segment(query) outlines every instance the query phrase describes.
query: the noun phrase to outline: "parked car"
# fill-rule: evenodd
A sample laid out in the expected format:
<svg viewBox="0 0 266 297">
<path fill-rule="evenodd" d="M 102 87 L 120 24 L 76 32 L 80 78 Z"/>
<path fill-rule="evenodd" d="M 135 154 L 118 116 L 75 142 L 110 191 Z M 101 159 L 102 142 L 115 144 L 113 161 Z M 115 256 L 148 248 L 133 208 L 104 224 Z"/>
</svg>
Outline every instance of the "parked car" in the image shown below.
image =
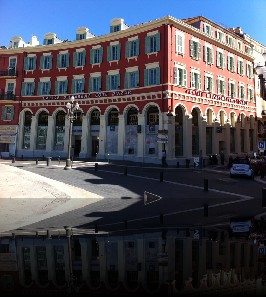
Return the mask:
<svg viewBox="0 0 266 297">
<path fill-rule="evenodd" d="M 245 157 L 238 157 L 233 160 L 232 166 L 230 169 L 230 177 L 240 176 L 244 176 L 248 177 L 252 179 L 254 178 L 254 171 L 252 168 L 249 158 Z"/>
</svg>

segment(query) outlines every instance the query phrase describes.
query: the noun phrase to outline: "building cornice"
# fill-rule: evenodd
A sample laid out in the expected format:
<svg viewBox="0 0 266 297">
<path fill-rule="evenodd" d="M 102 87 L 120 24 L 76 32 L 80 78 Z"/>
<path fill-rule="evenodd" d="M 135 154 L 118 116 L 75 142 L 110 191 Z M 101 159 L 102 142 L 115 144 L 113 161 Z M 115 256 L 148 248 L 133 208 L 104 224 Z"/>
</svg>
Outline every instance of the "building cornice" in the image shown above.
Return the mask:
<svg viewBox="0 0 266 297">
<path fill-rule="evenodd" d="M 187 33 L 197 37 L 205 41 L 209 42 L 229 51 L 241 56 L 246 59 L 252 61 L 255 59 L 250 55 L 249 55 L 244 52 L 230 46 L 203 32 L 189 24 L 181 20 L 179 20 L 171 16 L 167 16 L 155 20 L 132 26 L 124 30 L 99 36 L 93 37 L 88 39 L 66 42 L 56 44 L 41 46 L 19 48 L 13 49 L 0 49 L 0 55 L 11 55 L 22 53 L 32 53 L 45 52 L 55 50 L 64 50 L 68 49 L 86 47 L 90 45 L 96 45 L 104 42 L 108 42 L 117 40 L 121 38 L 130 37 L 137 34 L 147 32 L 164 25 L 172 25 L 181 30 Z M 215 26 L 219 27 L 219 25 L 214 22 Z M 229 30 L 222 27 L 220 27 L 224 30 Z M 234 33 L 230 31 L 231 35 Z"/>
</svg>

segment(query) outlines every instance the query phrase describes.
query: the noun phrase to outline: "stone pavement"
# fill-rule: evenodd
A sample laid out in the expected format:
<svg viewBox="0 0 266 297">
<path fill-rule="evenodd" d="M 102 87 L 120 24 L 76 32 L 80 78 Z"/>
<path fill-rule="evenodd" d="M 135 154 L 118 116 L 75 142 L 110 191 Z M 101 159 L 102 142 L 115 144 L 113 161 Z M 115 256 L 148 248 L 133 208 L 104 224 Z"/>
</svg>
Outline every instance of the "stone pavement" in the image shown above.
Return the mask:
<svg viewBox="0 0 266 297">
<path fill-rule="evenodd" d="M 98 201 L 103 198 L 98 195 L 70 185 L 41 176 L 40 175 L 23 170 L 16 167 L 7 165 L 11 161 L 6 162 L 2 160 L 0 162 L 0 232 L 2 232 L 20 227 L 21 226 L 26 225 L 85 206 Z"/>
<path fill-rule="evenodd" d="M 0 159 L 0 233 L 37 222 L 41 220 L 45 219 L 77 209 L 98 201 L 104 198 L 86 190 L 30 172 L 11 165 L 11 160 L 6 160 Z M 216 171 L 228 174 L 228 170 L 226 166 L 217 165 L 213 166 L 208 166 L 203 170 L 210 171 Z M 266 178 L 258 176 L 254 180 L 266 185 Z M 128 162 L 118 162 L 112 161 L 112 163 L 120 165 L 135 165 Z M 148 167 L 160 167 L 160 165 L 144 164 Z M 91 162 L 91 166 L 94 166 L 94 162 Z"/>
</svg>

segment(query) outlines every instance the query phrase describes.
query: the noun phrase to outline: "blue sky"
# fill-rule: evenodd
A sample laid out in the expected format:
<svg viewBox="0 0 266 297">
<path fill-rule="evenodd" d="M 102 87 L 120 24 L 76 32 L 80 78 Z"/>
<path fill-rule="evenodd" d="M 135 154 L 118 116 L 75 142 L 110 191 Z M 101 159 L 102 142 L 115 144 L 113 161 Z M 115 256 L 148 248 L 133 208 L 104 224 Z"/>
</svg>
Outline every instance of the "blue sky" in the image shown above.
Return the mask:
<svg viewBox="0 0 266 297">
<path fill-rule="evenodd" d="M 21 36 L 25 42 L 29 42 L 32 35 L 36 35 L 41 44 L 43 43 L 44 35 L 49 32 L 55 33 L 61 39 L 75 40 L 76 29 L 79 27 L 88 27 L 90 31 L 97 36 L 109 33 L 110 21 L 115 18 L 123 18 L 128 26 L 135 25 L 168 15 L 181 19 L 201 15 L 227 28 L 240 26 L 243 31 L 261 43 L 266 45 L 266 0 L 135 0 L 131 1 L 121 0 L 50 0 L 0 0 L 0 45 L 9 46 L 9 42 L 13 36 Z"/>
</svg>

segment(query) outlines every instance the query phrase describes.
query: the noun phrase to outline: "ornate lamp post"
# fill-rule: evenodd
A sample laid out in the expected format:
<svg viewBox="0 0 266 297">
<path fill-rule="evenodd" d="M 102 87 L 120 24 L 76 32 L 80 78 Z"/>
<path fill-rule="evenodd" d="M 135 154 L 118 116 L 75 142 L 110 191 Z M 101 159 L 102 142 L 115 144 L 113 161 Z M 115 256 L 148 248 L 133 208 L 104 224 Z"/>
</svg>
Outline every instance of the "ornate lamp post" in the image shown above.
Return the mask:
<svg viewBox="0 0 266 297">
<path fill-rule="evenodd" d="M 63 168 L 66 170 L 71 169 L 71 146 L 72 132 L 73 122 L 76 118 L 76 115 L 73 113 L 76 113 L 79 109 L 79 105 L 76 101 L 76 104 L 74 104 L 74 100 L 75 100 L 74 96 L 71 96 L 71 102 L 69 102 L 66 104 L 67 110 L 67 118 L 68 118 L 70 122 L 69 128 L 69 132 L 68 149 L 66 163 L 65 167 Z"/>
</svg>

